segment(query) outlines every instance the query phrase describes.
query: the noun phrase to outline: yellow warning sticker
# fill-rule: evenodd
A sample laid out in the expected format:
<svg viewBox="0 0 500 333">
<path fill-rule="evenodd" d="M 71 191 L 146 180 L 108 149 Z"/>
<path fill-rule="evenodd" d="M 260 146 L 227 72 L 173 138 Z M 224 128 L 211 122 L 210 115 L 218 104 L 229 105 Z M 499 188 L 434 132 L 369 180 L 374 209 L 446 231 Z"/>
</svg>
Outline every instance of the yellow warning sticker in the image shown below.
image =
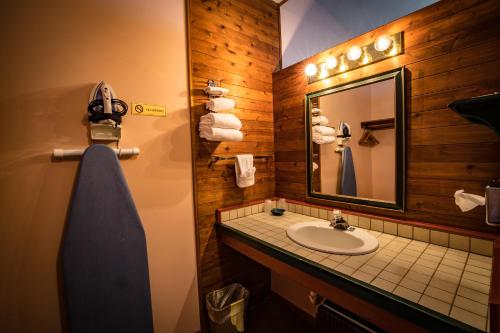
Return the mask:
<svg viewBox="0 0 500 333">
<path fill-rule="evenodd" d="M 165 117 L 166 115 L 166 106 L 148 104 L 140 103 L 133 103 L 132 112 L 133 115 L 150 116 Z"/>
</svg>

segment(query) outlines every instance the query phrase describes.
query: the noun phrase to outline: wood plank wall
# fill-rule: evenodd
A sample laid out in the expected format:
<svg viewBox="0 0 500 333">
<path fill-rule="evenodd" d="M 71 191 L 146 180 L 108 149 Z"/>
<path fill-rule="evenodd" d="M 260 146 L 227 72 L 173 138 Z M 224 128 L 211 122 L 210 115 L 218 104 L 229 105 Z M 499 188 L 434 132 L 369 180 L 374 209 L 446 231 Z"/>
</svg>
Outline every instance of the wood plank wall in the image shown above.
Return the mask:
<svg viewBox="0 0 500 333">
<path fill-rule="evenodd" d="M 453 195 L 455 190 L 463 188 L 468 192 L 482 194 L 488 181 L 500 177 L 500 137 L 487 127 L 470 123 L 447 108 L 447 104 L 455 100 L 500 91 L 500 0 L 444 0 L 379 28 L 273 74 L 275 130 L 277 196 L 303 200 L 306 196 L 306 175 L 304 135 L 304 94 L 404 66 L 409 74 L 407 96 L 407 168 L 406 213 L 399 213 L 371 208 L 356 207 L 346 204 L 339 206 L 365 212 L 486 231 L 499 231 L 484 224 L 485 208 L 478 208 L 463 214 L 454 203 Z M 304 72 L 305 65 L 310 62 L 319 62 L 331 53 L 335 54 L 353 44 L 363 45 L 372 41 L 377 36 L 384 33 L 393 33 L 404 30 L 405 54 L 339 76 L 308 85 Z"/>
<path fill-rule="evenodd" d="M 228 156 L 244 153 L 274 157 L 274 139 L 272 74 L 279 64 L 279 26 L 277 6 L 271 0 L 188 0 L 188 11 L 192 142 L 195 182 L 199 293 L 202 306 L 207 292 L 236 281 L 248 286 L 254 300 L 269 289 L 270 280 L 269 271 L 265 268 L 218 242 L 214 226 L 216 209 L 222 207 L 275 196 L 275 170 L 273 157 L 267 162 L 256 161 L 256 185 L 245 189 L 238 188 L 235 183 L 234 161 L 220 161 L 212 168 L 207 168 L 211 155 Z M 242 142 L 209 142 L 199 138 L 198 127 L 200 116 L 207 113 L 204 105 L 208 100 L 202 89 L 206 86 L 208 78 L 214 80 L 230 90 L 229 98 L 236 100 L 236 108 L 232 111 L 243 123 L 244 138 Z M 206 331 L 206 313 L 202 307 L 202 326 Z"/>
</svg>

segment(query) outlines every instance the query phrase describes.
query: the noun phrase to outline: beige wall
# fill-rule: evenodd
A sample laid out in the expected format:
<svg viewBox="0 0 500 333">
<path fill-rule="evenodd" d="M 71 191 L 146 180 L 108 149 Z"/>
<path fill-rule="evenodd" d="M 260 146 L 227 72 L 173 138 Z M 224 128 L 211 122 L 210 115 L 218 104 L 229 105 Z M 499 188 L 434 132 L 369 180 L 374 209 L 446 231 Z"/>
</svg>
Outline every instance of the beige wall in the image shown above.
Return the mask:
<svg viewBox="0 0 500 333">
<path fill-rule="evenodd" d="M 199 327 L 189 119 L 187 88 L 186 44 L 184 1 L 137 0 L 115 1 L 49 1 L 2 2 L 0 10 L 2 51 L 0 55 L 2 82 L 0 93 L 0 155 L 0 332 L 22 332 L 56 333 L 62 331 L 59 283 L 57 260 L 66 213 L 78 164 L 74 161 L 52 162 L 50 156 L 52 149 L 84 147 L 88 144 L 85 114 L 88 96 L 93 85 L 103 79 L 109 82 L 122 99 L 166 105 L 169 111 L 166 118 L 126 116 L 124 120 L 122 147 L 140 147 L 142 153 L 137 159 L 122 161 L 122 166 L 145 229 L 147 236 L 155 332 L 195 332 Z"/>
</svg>

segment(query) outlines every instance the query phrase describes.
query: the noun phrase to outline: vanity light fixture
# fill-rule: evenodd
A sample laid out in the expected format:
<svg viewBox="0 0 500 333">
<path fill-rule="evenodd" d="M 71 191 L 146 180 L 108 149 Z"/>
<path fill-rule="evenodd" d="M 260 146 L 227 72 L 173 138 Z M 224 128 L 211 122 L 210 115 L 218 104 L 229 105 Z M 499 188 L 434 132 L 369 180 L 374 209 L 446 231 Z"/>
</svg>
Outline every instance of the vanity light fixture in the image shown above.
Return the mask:
<svg viewBox="0 0 500 333">
<path fill-rule="evenodd" d="M 392 46 L 393 42 L 390 36 L 386 34 L 379 36 L 374 43 L 374 49 L 380 52 L 384 52 L 386 51 Z"/>
<path fill-rule="evenodd" d="M 356 45 L 354 45 L 349 48 L 347 52 L 347 58 L 351 61 L 356 61 L 361 57 L 362 51 L 360 47 Z"/>
<path fill-rule="evenodd" d="M 316 63 L 308 63 L 305 69 L 309 84 L 324 79 L 341 74 L 345 76 L 347 72 L 403 53 L 403 32 L 399 32 L 392 34 L 383 34 L 379 36 L 374 40 L 368 44 L 362 45 L 351 45 L 346 51 L 335 54 L 330 53 L 322 62 Z"/>
<path fill-rule="evenodd" d="M 308 76 L 312 76 L 316 75 L 317 71 L 317 66 L 315 64 L 309 63 L 311 64 L 306 65 L 305 70 L 306 75 Z"/>
</svg>

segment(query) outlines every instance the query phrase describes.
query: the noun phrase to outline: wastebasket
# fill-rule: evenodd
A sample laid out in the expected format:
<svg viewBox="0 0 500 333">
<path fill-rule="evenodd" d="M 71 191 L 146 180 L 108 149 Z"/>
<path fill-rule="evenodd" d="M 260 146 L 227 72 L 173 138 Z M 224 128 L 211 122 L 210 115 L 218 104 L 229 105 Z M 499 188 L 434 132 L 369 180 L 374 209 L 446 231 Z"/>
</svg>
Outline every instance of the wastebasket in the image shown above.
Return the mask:
<svg viewBox="0 0 500 333">
<path fill-rule="evenodd" d="M 211 333 L 231 333 L 244 332 L 244 323 L 246 307 L 249 294 L 248 290 L 240 284 L 234 283 L 221 289 L 210 292 L 206 296 L 206 304 L 210 321 L 210 327 Z"/>
</svg>

